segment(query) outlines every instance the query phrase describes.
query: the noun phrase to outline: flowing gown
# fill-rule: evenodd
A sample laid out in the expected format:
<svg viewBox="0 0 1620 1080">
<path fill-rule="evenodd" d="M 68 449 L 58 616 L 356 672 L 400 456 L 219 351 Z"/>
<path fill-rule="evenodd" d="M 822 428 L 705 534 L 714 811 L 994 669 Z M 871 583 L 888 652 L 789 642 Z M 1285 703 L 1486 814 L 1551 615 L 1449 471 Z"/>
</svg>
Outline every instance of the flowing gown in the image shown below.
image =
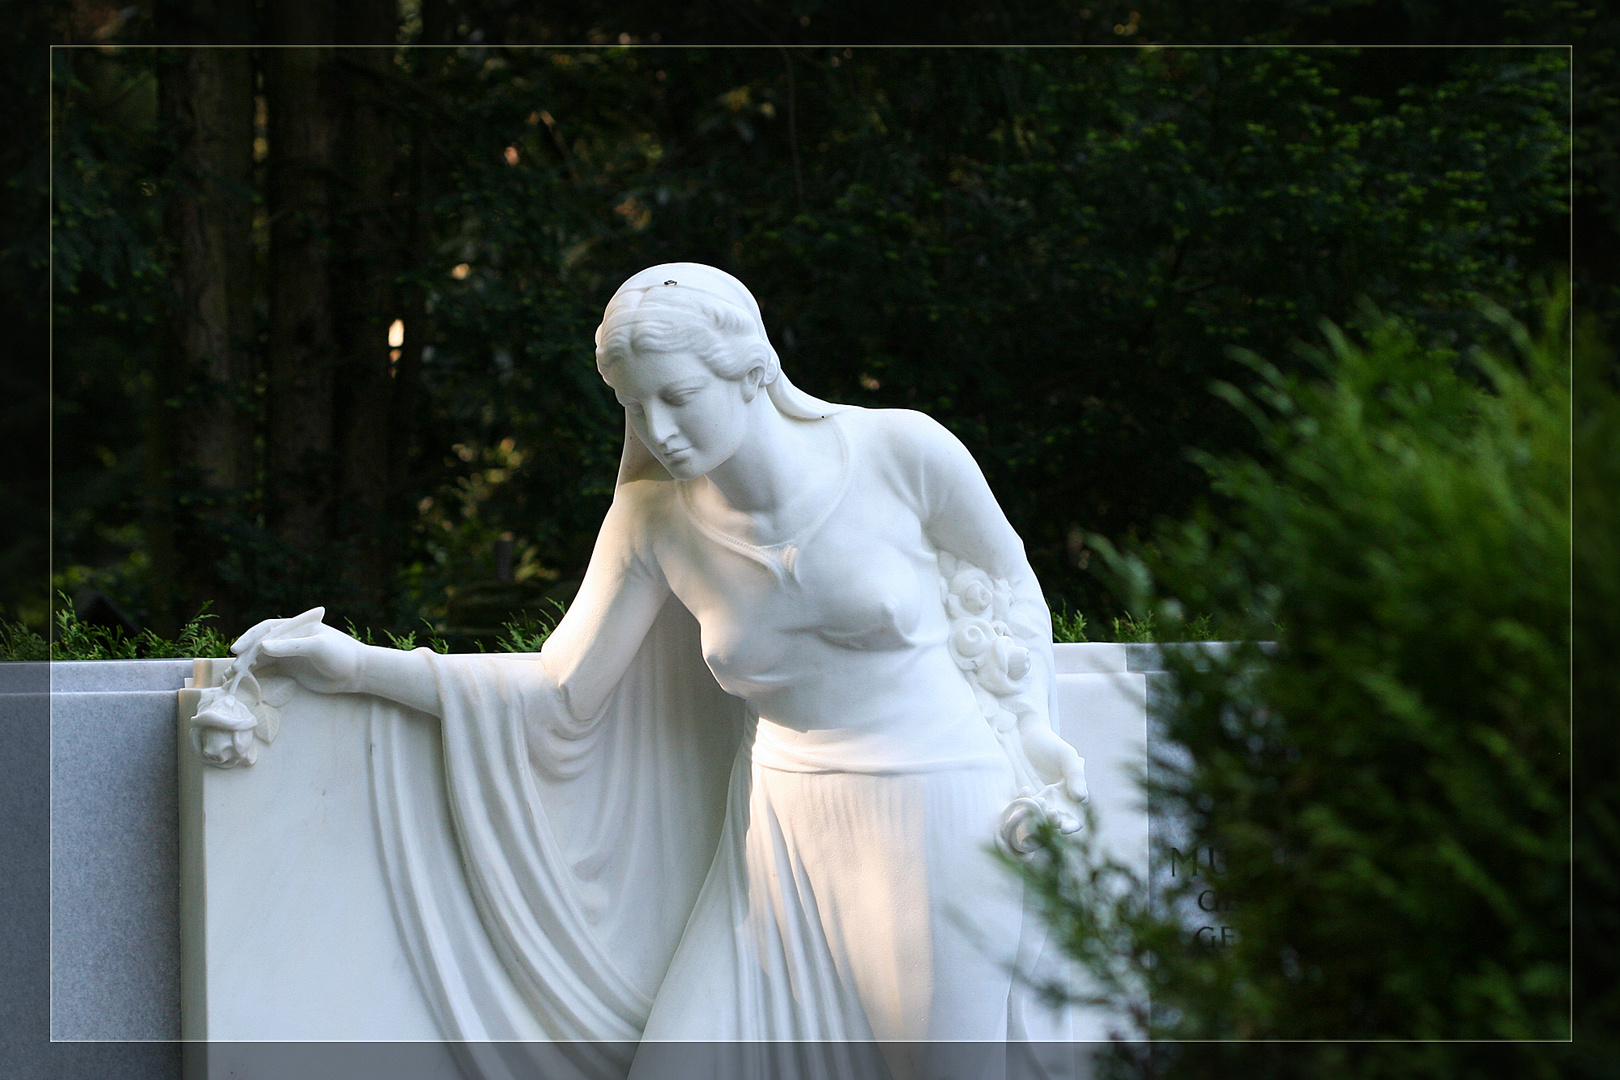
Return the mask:
<svg viewBox="0 0 1620 1080">
<path fill-rule="evenodd" d="M 665 590 L 671 597 L 603 710 L 580 722 L 536 657 L 433 657 L 443 703 L 443 807 L 438 813 L 417 798 L 398 730 L 378 729 L 376 786 L 385 850 L 396 871 L 395 904 L 418 972 L 451 1038 L 597 1040 L 599 1048 L 574 1062 L 581 1076 L 622 1076 L 636 1041 L 908 1043 L 1049 1036 L 1014 983 L 1011 965 L 1032 963 L 1043 947 L 1015 881 L 990 855 L 996 820 L 1014 792 L 1010 763 L 950 653 L 939 566 L 941 549 L 973 560 L 1040 602 L 1020 545 L 967 451 L 939 425 L 915 412 L 849 409 L 816 422 L 832 424 L 840 457 L 838 482 L 819 516 L 787 542 L 753 546 L 711 525 L 674 480 L 622 483 L 593 558 L 587 585 Z M 465 869 L 465 878 L 440 872 L 447 857 Z M 646 1052 L 632 1075 L 657 1075 Z"/>
</svg>

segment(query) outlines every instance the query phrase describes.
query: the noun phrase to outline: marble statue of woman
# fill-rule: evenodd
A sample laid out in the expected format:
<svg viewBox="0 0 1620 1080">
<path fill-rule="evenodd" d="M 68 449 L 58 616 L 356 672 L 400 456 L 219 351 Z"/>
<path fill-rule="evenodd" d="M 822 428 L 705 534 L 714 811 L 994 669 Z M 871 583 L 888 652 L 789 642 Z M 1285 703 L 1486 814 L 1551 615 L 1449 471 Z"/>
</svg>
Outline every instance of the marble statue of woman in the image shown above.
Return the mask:
<svg viewBox="0 0 1620 1080">
<path fill-rule="evenodd" d="M 1082 759 L 1053 732 L 1050 619 L 1021 545 L 968 451 L 938 423 L 916 412 L 835 406 L 796 390 L 782 373 L 751 293 L 726 272 L 677 262 L 636 273 L 611 298 L 596 337 L 596 363 L 627 415 L 619 483 L 577 597 L 538 655 L 451 656 L 370 648 L 329 627 L 263 641 L 261 666 L 322 692 L 369 693 L 441 719 L 442 777 L 416 775 L 378 738 L 373 765 L 401 928 L 449 1037 L 470 1039 L 659 1040 L 878 1042 L 1027 1039 L 1038 1032 L 1012 972 L 1042 947 L 1017 883 L 990 854 L 998 836 L 1015 847 L 1029 820 L 1086 797 Z M 441 785 L 446 825 L 412 792 Z"/>
</svg>

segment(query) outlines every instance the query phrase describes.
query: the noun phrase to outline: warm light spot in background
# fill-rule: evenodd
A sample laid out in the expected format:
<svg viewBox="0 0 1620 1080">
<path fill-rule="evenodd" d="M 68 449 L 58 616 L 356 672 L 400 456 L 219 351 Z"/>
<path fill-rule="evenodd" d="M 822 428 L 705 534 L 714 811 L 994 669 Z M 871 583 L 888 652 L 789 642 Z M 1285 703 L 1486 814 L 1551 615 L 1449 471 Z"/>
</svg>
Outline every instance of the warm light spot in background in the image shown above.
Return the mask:
<svg viewBox="0 0 1620 1080">
<path fill-rule="evenodd" d="M 401 347 L 404 341 L 404 324 L 402 319 L 394 319 L 389 328 L 387 338 L 390 347 L 389 358 L 389 376 L 394 378 L 397 374 L 397 365 L 401 355 Z"/>
<path fill-rule="evenodd" d="M 454 266 L 451 272 L 453 278 L 460 280 L 465 279 L 470 273 L 470 265 L 466 263 L 462 263 Z"/>
<path fill-rule="evenodd" d="M 504 152 L 504 157 L 508 165 L 514 166 L 518 164 L 519 158 L 519 150 L 514 146 L 507 146 Z"/>
</svg>

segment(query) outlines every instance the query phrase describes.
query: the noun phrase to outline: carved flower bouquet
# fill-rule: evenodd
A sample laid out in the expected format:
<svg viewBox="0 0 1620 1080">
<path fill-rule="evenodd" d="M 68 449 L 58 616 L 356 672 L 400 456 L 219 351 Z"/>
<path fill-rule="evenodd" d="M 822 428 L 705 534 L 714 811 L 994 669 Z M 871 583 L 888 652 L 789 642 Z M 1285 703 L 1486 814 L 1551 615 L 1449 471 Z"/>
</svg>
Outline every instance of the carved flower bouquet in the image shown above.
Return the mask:
<svg viewBox="0 0 1620 1080">
<path fill-rule="evenodd" d="M 970 681 L 983 718 L 990 724 L 1013 768 L 1017 793 L 1003 813 L 997 833 L 997 845 L 1008 854 L 1023 856 L 1036 850 L 1038 829 L 1049 823 L 1063 833 L 1076 832 L 1083 822 L 1063 790 L 1063 782 L 1043 783 L 1023 744 L 1025 718 L 1039 715 L 1030 684 L 1032 657 L 1020 640 L 1033 641 L 1040 635 L 1040 622 L 1022 609 L 1008 582 L 992 578 L 986 571 L 943 551 L 939 555 L 942 594 L 950 622 L 948 646 L 951 657 Z"/>
</svg>

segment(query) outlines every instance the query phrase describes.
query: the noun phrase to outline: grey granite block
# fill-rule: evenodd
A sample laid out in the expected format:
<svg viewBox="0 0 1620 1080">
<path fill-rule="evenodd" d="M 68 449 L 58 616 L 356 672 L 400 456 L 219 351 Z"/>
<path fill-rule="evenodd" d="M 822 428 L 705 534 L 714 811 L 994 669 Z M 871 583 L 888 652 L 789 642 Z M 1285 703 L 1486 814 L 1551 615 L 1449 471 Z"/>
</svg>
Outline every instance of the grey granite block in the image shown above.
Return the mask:
<svg viewBox="0 0 1620 1080">
<path fill-rule="evenodd" d="M 0 866 L 4 867 L 4 887 L 0 889 L 0 1030 L 0 1076 L 22 1080 L 180 1080 L 180 1047 L 172 1042 L 52 1043 L 49 1030 L 50 978 L 49 770 L 51 746 L 49 672 L 47 664 L 0 663 L 0 816 Z"/>
<path fill-rule="evenodd" d="M 194 662 L 189 659 L 163 659 L 157 660 L 57 661 L 50 664 L 51 690 L 52 694 L 166 690 L 175 691 L 182 687 L 186 678 L 191 676 Z"/>
<path fill-rule="evenodd" d="M 175 724 L 176 692 L 193 670 L 191 660 L 57 662 L 50 665 L 49 772 L 50 1036 L 59 1040 L 167 1040 L 179 1037 L 178 823 L 176 797 Z M 159 1056 L 165 1070 L 175 1062 Z"/>
<path fill-rule="evenodd" d="M 58 1039 L 173 1039 L 179 1037 L 179 926 L 177 776 L 175 745 L 175 690 L 144 690 L 113 693 L 54 693 L 51 700 L 51 1035 Z"/>
<path fill-rule="evenodd" d="M 0 696 L 12 694 L 42 694 L 48 692 L 49 684 L 49 664 L 42 662 L 0 662 Z"/>
<path fill-rule="evenodd" d="M 0 1076 L 45 1077 L 51 1068 L 48 1039 L 48 754 L 48 672 L 45 664 L 4 663 L 0 667 L 0 760 L 0 864 L 4 869 L 4 887 L 0 889 L 0 985 L 6 988 L 0 995 Z"/>
<path fill-rule="evenodd" d="M 1160 646 L 1153 644 L 1125 644 L 1127 670 L 1133 672 L 1154 672 L 1163 670 Z"/>
</svg>

